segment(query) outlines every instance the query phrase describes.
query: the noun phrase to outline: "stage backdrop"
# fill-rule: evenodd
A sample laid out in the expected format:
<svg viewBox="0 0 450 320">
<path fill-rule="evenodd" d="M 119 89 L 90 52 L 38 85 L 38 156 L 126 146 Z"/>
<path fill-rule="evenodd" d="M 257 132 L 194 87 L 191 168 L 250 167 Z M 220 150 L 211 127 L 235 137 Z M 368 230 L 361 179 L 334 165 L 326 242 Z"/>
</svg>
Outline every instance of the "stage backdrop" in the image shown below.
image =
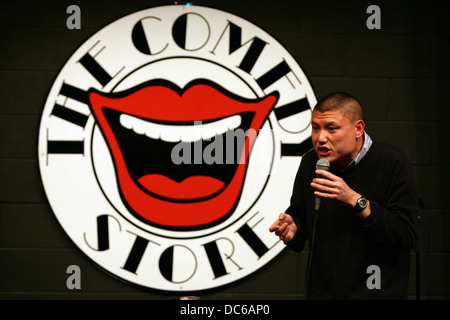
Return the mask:
<svg viewBox="0 0 450 320">
<path fill-rule="evenodd" d="M 162 1 L 129 1 L 112 4 L 102 1 L 17 1 L 4 4 L 1 14 L 0 99 L 0 297 L 4 299 L 90 298 L 113 299 L 177 299 L 191 294 L 204 299 L 302 299 L 308 250 L 298 254 L 289 251 L 267 228 L 288 205 L 292 184 L 302 153 L 311 147 L 309 136 L 311 111 L 316 101 L 331 91 L 348 91 L 360 99 L 365 111 L 366 129 L 373 139 L 388 142 L 402 149 L 410 159 L 422 204 L 417 250 L 411 254 L 410 299 L 449 299 L 450 240 L 446 230 L 448 226 L 449 156 L 444 130 L 449 123 L 448 99 L 448 24 L 438 1 L 417 4 L 406 1 L 281 1 L 197 1 L 191 4 Z"/>
</svg>

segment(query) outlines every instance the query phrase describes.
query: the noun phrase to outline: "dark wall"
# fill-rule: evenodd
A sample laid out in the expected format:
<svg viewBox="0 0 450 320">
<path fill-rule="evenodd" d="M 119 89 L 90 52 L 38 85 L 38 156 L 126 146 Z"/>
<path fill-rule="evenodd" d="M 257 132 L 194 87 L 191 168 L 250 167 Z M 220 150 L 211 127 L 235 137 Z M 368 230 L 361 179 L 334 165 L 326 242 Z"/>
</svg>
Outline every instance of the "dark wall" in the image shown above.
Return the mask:
<svg viewBox="0 0 450 320">
<path fill-rule="evenodd" d="M 334 90 L 348 91 L 360 99 L 365 109 L 366 129 L 374 139 L 391 143 L 401 148 L 410 159 L 418 190 L 424 205 L 418 227 L 419 235 L 418 252 L 411 255 L 412 266 L 410 298 L 414 300 L 419 293 L 421 299 L 450 299 L 450 266 L 449 205 L 446 198 L 449 194 L 449 146 L 447 138 L 449 125 L 449 68 L 448 59 L 450 30 L 442 1 L 316 1 L 216 0 L 212 1 L 192 1 L 197 4 L 208 5 L 239 15 L 255 23 L 278 38 L 293 54 L 310 80 L 318 98 Z M 0 290 L 1 299 L 74 299 L 78 298 L 125 299 L 170 299 L 171 295 L 146 291 L 129 285 L 99 270 L 67 237 L 49 207 L 40 178 L 37 156 L 37 141 L 40 116 L 53 81 L 65 62 L 78 47 L 100 28 L 122 16 L 154 5 L 173 4 L 173 1 L 103 1 L 17 1 L 4 2 L 0 11 Z M 304 270 L 307 252 L 298 255 L 286 249 L 275 259 L 251 277 L 222 289 L 201 295 L 201 299 L 297 299 L 303 296 Z M 70 291 L 66 286 L 66 268 L 72 264 L 80 266 L 82 273 L 82 289 Z M 66 29 L 66 8 L 75 3 L 81 8 L 81 30 Z M 370 30 L 366 27 L 367 7 L 376 3 L 381 9 L 381 30 Z"/>
</svg>

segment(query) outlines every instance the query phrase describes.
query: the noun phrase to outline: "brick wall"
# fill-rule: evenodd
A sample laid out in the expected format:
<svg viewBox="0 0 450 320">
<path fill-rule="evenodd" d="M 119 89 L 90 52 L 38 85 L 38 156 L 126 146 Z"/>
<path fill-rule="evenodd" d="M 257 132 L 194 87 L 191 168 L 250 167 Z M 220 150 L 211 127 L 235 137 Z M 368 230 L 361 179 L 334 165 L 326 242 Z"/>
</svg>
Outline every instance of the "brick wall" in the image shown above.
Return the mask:
<svg viewBox="0 0 450 320">
<path fill-rule="evenodd" d="M 450 118 L 448 108 L 449 69 L 447 59 L 449 44 L 449 27 L 442 1 L 413 2 L 407 1 L 325 1 L 207 0 L 193 3 L 207 5 L 237 14 L 257 24 L 275 36 L 291 51 L 309 78 L 318 98 L 331 91 L 340 90 L 347 91 L 359 97 L 365 108 L 367 130 L 373 138 L 393 144 L 405 151 L 411 162 L 419 193 L 424 204 L 419 225 L 418 253 L 413 253 L 410 298 L 415 299 L 418 292 L 421 299 L 450 299 L 450 267 L 449 204 L 445 201 L 449 191 L 449 154 L 446 136 Z M 37 157 L 37 140 L 40 117 L 46 97 L 59 70 L 74 51 L 95 32 L 110 22 L 129 13 L 155 5 L 174 3 L 170 1 L 115 1 L 113 6 L 107 1 L 17 1 L 4 3 L 0 12 L 0 283 L 0 299 L 90 298 L 113 299 L 169 299 L 173 296 L 161 293 L 145 291 L 115 279 L 95 266 L 67 237 L 49 207 L 40 178 Z M 306 253 L 296 254 L 286 249 L 274 260 L 254 275 L 228 287 L 201 296 L 206 299 L 295 299 L 302 298 Z M 76 3 L 82 10 L 81 30 L 67 30 L 66 25 L 66 7 Z M 80 266 L 82 273 L 82 289 L 70 291 L 66 286 L 66 268 L 73 264 Z M 381 9 L 381 30 L 369 30 L 366 26 L 366 7 L 376 3 Z"/>
</svg>

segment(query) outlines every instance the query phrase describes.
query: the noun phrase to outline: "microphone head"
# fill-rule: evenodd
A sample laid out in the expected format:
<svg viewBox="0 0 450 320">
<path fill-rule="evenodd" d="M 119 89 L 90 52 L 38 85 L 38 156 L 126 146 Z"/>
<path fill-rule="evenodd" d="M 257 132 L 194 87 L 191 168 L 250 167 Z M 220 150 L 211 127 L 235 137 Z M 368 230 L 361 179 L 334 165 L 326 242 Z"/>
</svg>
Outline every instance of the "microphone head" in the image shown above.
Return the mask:
<svg viewBox="0 0 450 320">
<path fill-rule="evenodd" d="M 316 164 L 316 168 L 317 170 L 321 169 L 327 171 L 329 171 L 330 166 L 330 162 L 328 160 L 324 159 L 319 159 Z"/>
</svg>

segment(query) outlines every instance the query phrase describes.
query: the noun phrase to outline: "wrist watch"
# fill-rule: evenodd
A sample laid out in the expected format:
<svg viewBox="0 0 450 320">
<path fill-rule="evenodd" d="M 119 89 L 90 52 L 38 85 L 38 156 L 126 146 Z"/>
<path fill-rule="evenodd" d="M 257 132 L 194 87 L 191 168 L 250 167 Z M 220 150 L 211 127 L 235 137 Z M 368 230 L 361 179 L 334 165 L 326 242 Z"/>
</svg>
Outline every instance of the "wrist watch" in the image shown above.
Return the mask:
<svg viewBox="0 0 450 320">
<path fill-rule="evenodd" d="M 356 212 L 360 212 L 364 210 L 367 206 L 368 204 L 368 200 L 363 196 L 361 196 L 357 201 L 356 206 L 355 204 L 354 211 Z"/>
</svg>

